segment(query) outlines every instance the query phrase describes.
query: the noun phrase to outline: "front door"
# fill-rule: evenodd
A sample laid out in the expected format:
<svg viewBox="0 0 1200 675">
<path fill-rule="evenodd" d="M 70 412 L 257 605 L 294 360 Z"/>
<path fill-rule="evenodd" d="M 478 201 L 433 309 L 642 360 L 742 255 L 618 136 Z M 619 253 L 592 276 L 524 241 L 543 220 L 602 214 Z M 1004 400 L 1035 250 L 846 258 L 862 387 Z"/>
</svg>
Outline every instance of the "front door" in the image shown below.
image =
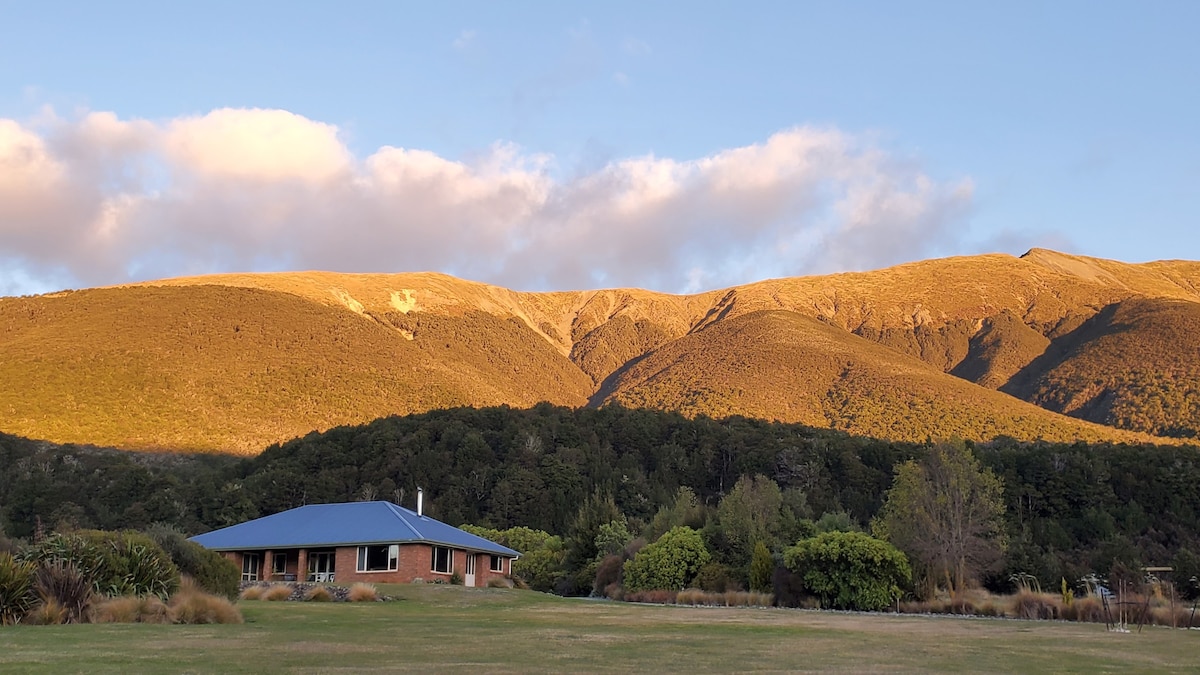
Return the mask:
<svg viewBox="0 0 1200 675">
<path fill-rule="evenodd" d="M 464 583 L 466 587 L 475 587 L 476 563 L 477 555 L 468 552 L 466 556 L 466 569 Z"/>
<path fill-rule="evenodd" d="M 242 581 L 258 581 L 261 567 L 261 559 L 259 553 L 244 553 L 242 557 Z"/>
<path fill-rule="evenodd" d="M 333 552 L 310 552 L 308 559 L 308 581 L 321 582 L 332 582 L 335 580 L 334 575 L 334 564 L 335 556 Z"/>
</svg>

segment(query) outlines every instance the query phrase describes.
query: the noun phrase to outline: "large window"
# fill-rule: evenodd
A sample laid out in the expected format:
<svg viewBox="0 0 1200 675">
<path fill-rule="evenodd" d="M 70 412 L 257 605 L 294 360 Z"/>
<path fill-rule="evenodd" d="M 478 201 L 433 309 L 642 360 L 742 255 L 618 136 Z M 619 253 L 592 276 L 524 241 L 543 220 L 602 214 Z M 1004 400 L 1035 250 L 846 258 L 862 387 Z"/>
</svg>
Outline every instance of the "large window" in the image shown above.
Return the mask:
<svg viewBox="0 0 1200 675">
<path fill-rule="evenodd" d="M 452 552 L 450 548 L 438 546 L 432 546 L 432 559 L 431 568 L 433 572 L 448 574 L 451 573 L 452 557 Z"/>
<path fill-rule="evenodd" d="M 272 573 L 275 575 L 283 575 L 286 571 L 287 554 L 283 553 L 274 553 L 272 560 Z"/>
<path fill-rule="evenodd" d="M 490 571 L 497 572 L 504 572 L 504 557 L 496 555 L 490 555 Z"/>
<path fill-rule="evenodd" d="M 357 572 L 365 572 L 395 571 L 398 567 L 399 545 L 387 545 L 359 546 L 357 550 Z"/>
</svg>

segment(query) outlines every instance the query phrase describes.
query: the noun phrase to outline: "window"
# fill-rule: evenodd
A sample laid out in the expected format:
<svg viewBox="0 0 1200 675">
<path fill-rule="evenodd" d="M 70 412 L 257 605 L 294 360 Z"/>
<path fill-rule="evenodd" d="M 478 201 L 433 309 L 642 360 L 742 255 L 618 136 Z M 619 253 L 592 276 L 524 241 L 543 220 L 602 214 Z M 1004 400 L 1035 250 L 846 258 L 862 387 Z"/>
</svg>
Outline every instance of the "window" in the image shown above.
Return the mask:
<svg viewBox="0 0 1200 675">
<path fill-rule="evenodd" d="M 260 565 L 260 554 L 256 553 L 247 553 L 242 555 L 242 581 L 256 581 L 259 579 Z"/>
<path fill-rule="evenodd" d="M 497 572 L 504 572 L 504 558 L 497 555 L 490 555 L 490 571 Z"/>
<path fill-rule="evenodd" d="M 451 565 L 452 557 L 450 548 L 438 546 L 432 546 L 432 558 L 431 571 L 446 574 L 451 573 Z"/>
<path fill-rule="evenodd" d="M 272 560 L 272 573 L 276 575 L 283 575 L 286 571 L 286 567 L 287 555 L 284 553 L 274 553 Z"/>
<path fill-rule="evenodd" d="M 398 569 L 399 545 L 387 545 L 359 546 L 357 550 L 357 572 L 365 572 L 394 571 Z"/>
</svg>

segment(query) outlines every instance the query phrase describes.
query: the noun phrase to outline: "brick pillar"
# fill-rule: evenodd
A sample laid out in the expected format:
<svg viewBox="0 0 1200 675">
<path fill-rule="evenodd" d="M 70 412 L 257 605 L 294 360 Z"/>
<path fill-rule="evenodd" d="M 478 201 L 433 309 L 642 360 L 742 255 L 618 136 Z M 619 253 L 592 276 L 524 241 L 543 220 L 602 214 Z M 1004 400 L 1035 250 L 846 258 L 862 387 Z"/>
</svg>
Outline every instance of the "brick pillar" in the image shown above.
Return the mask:
<svg viewBox="0 0 1200 675">
<path fill-rule="evenodd" d="M 307 557 L 308 551 L 304 548 L 300 548 L 298 554 L 298 558 L 296 578 L 298 582 L 304 582 L 308 580 L 308 561 Z"/>
<path fill-rule="evenodd" d="M 273 580 L 273 569 L 272 550 L 265 550 L 262 555 L 262 564 L 261 579 L 264 580 L 269 581 Z"/>
</svg>

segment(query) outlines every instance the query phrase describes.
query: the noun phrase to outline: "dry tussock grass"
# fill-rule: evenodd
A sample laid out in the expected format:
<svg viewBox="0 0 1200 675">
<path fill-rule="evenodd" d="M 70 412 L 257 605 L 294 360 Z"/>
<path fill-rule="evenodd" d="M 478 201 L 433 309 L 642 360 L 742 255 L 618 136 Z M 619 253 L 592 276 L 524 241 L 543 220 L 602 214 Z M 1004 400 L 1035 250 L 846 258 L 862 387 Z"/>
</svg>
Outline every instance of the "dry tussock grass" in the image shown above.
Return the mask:
<svg viewBox="0 0 1200 675">
<path fill-rule="evenodd" d="M 38 605 L 24 617 L 23 623 L 34 625 L 57 625 L 67 623 L 69 618 L 69 612 L 67 608 L 60 604 L 56 599 L 51 598 L 43 601 Z"/>
<path fill-rule="evenodd" d="M 260 600 L 266 587 L 258 585 L 252 585 L 242 589 L 239 595 L 239 599 L 244 600 Z"/>
<path fill-rule="evenodd" d="M 169 601 L 171 617 L 175 623 L 188 624 L 240 624 L 244 622 L 241 612 L 226 598 L 191 589 L 178 591 Z"/>
<path fill-rule="evenodd" d="M 314 586 L 304 593 L 304 601 L 317 602 L 329 602 L 333 600 L 333 594 L 324 586 Z"/>
<path fill-rule="evenodd" d="M 261 599 L 267 601 L 286 601 L 291 597 L 293 590 L 292 586 L 281 584 L 275 584 L 265 588 L 261 594 Z"/>
<path fill-rule="evenodd" d="M 138 597 L 134 596 L 123 596 L 106 599 L 94 604 L 91 611 L 91 622 L 96 623 L 139 623 L 162 624 L 172 623 L 174 619 L 168 606 L 155 596 Z"/>
<path fill-rule="evenodd" d="M 349 602 L 371 602 L 379 600 L 377 588 L 374 585 L 360 582 L 354 584 L 349 588 L 348 595 Z"/>
</svg>

